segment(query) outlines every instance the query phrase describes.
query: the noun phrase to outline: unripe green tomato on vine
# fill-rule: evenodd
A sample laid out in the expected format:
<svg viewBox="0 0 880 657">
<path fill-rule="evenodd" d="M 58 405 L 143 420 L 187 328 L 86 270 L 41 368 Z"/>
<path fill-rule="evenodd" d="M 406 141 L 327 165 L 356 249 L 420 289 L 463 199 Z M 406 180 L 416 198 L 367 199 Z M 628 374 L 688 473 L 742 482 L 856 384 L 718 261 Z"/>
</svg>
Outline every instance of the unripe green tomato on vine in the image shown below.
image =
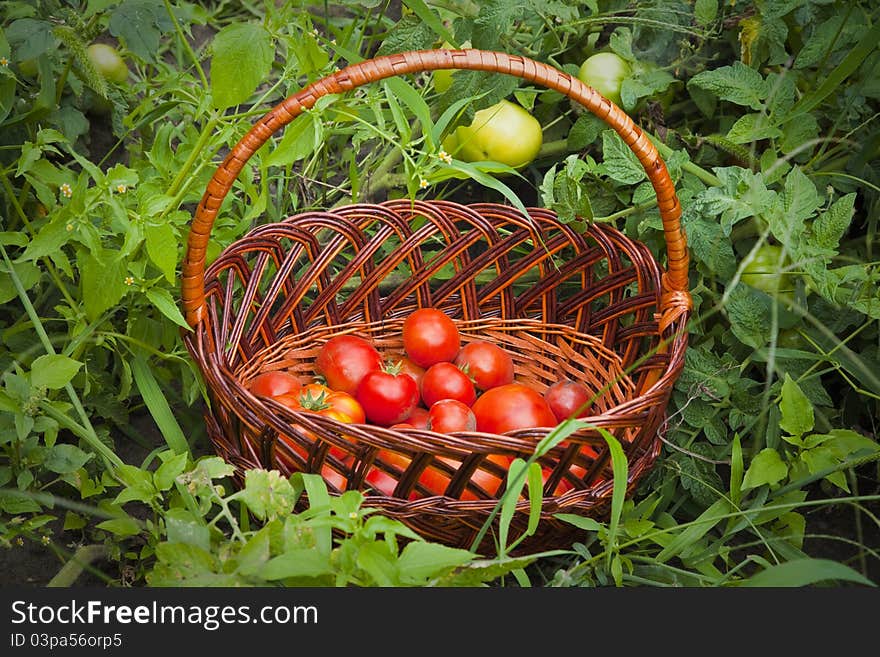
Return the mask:
<svg viewBox="0 0 880 657">
<path fill-rule="evenodd" d="M 617 105 L 621 106 L 621 98 L 620 93 L 623 80 L 631 75 L 633 71 L 632 66 L 625 60 L 613 52 L 601 52 L 588 57 L 582 64 L 577 75 L 581 81 L 590 86 Z"/>
<path fill-rule="evenodd" d="M 794 292 L 795 282 L 795 274 L 785 271 L 790 264 L 790 260 L 781 247 L 776 245 L 766 244 L 759 248 L 752 260 L 744 267 L 741 278 L 742 282 L 772 296 L 785 296 Z"/>
<path fill-rule="evenodd" d="M 87 48 L 87 54 L 91 63 L 102 77 L 111 82 L 118 83 L 122 83 L 128 80 L 129 70 L 123 59 L 115 48 L 109 44 L 99 43 L 92 43 Z"/>
<path fill-rule="evenodd" d="M 521 168 L 532 162 L 539 152 L 543 142 L 543 134 L 540 122 L 520 105 L 507 100 L 503 100 L 494 105 L 476 112 L 472 123 L 467 126 L 460 126 L 443 141 L 443 146 L 446 151 L 459 159 L 467 162 L 488 161 L 496 161 L 514 168 Z"/>
</svg>

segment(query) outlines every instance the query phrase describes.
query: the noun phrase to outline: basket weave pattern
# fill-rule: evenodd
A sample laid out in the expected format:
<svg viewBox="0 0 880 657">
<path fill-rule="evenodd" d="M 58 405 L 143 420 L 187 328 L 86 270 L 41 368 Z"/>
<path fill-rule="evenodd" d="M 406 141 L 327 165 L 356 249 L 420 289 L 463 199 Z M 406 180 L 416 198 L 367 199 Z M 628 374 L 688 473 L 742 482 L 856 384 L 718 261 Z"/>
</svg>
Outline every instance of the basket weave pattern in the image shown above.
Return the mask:
<svg viewBox="0 0 880 657">
<path fill-rule="evenodd" d="M 465 342 L 475 339 L 493 340 L 514 356 L 516 379 L 541 391 L 563 376 L 580 381 L 595 395 L 586 422 L 609 431 L 622 443 L 629 463 L 628 492 L 632 491 L 659 454 L 662 424 L 669 395 L 683 364 L 690 300 L 687 290 L 687 254 L 674 187 L 655 148 L 624 113 L 589 87 L 543 64 L 499 53 L 443 50 L 396 55 L 356 64 L 288 98 L 259 121 L 219 167 L 195 215 L 184 269 L 183 306 L 193 331 L 184 338 L 204 377 L 212 402 L 205 421 L 215 450 L 243 472 L 252 466 L 323 473 L 332 492 L 354 487 L 368 494 L 367 504 L 400 519 L 428 538 L 466 548 L 495 508 L 506 474 L 496 457 L 529 456 L 549 429 L 527 429 L 500 435 L 473 432 L 444 435 L 425 430 L 341 424 L 329 418 L 297 412 L 248 392 L 247 383 L 258 373 L 282 368 L 309 378 L 320 346 L 333 335 L 352 332 L 371 339 L 384 353 L 402 353 L 402 319 L 418 307 L 438 307 L 455 320 Z M 277 130 L 326 93 L 336 93 L 382 77 L 434 68 L 469 68 L 514 74 L 559 90 L 605 119 L 636 152 L 656 190 L 667 242 L 667 271 L 663 270 L 646 246 L 605 225 L 591 225 L 585 233 L 575 232 L 547 209 L 530 208 L 528 217 L 505 205 L 400 200 L 374 205 L 360 204 L 302 214 L 256 228 L 229 247 L 206 269 L 204 249 L 219 206 L 249 156 Z M 575 535 L 574 528 L 551 517 L 560 512 L 599 516 L 607 512 L 612 491 L 610 455 L 604 439 L 594 428 L 579 429 L 540 459 L 546 475 L 541 525 L 526 547 L 561 546 Z M 366 482 L 367 474 L 377 468 L 397 483 L 392 496 L 377 494 Z M 441 475 L 447 483 L 443 496 L 430 493 L 419 480 L 426 471 Z M 510 532 L 514 537 L 526 529 L 528 501 L 521 498 Z M 487 480 L 499 482 L 498 491 L 483 488 Z"/>
</svg>

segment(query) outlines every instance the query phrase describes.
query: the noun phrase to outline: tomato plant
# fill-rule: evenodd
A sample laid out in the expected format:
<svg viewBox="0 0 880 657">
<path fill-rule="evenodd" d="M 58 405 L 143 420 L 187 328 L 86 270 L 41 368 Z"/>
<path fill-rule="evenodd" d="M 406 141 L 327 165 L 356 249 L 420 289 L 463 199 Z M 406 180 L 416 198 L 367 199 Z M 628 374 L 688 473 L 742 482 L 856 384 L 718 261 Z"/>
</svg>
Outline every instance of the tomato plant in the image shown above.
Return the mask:
<svg viewBox="0 0 880 657">
<path fill-rule="evenodd" d="M 92 43 L 87 48 L 87 53 L 89 60 L 100 75 L 109 81 L 116 83 L 123 83 L 128 80 L 129 70 L 124 60 L 114 46 L 104 43 Z"/>
<path fill-rule="evenodd" d="M 476 431 L 476 418 L 474 413 L 468 405 L 457 400 L 448 398 L 439 400 L 431 405 L 428 413 L 427 428 L 438 433 L 449 433 L 461 431 Z"/>
<path fill-rule="evenodd" d="M 491 388 L 512 383 L 514 379 L 514 364 L 510 355 L 503 349 L 496 344 L 485 340 L 476 340 L 463 345 L 454 362 L 464 372 L 472 379 L 477 389 L 482 390 L 487 390 Z"/>
<path fill-rule="evenodd" d="M 388 366 L 383 369 L 370 371 L 363 378 L 358 386 L 355 397 L 361 405 L 368 420 L 379 425 L 388 426 L 404 421 L 411 415 L 419 401 L 419 390 L 411 377 Z"/>
<path fill-rule="evenodd" d="M 556 418 L 542 395 L 528 386 L 518 383 L 513 383 L 492 388 L 484 392 L 471 406 L 476 418 L 478 431 L 501 434 L 519 429 L 556 426 L 557 422 Z"/>
<path fill-rule="evenodd" d="M 407 316 L 403 323 L 402 332 L 404 349 L 408 357 L 420 367 L 427 368 L 436 363 L 454 360 L 460 348 L 461 342 L 458 328 L 450 317 L 438 309 L 430 308 L 421 308 Z"/>
<path fill-rule="evenodd" d="M 324 378 L 331 389 L 351 394 L 355 393 L 362 379 L 368 372 L 380 370 L 383 364 L 382 357 L 374 346 L 367 339 L 354 335 L 345 334 L 330 338 L 321 348 L 316 358 L 315 365 L 316 372 Z"/>
<path fill-rule="evenodd" d="M 789 294 L 794 291 L 794 283 L 796 275 L 786 270 L 790 265 L 790 258 L 781 246 L 770 244 L 763 244 L 757 251 L 754 256 L 743 268 L 741 279 L 743 283 L 774 296 Z"/>
<path fill-rule="evenodd" d="M 621 106 L 621 86 L 624 79 L 631 75 L 632 71 L 631 65 L 616 53 L 610 52 L 599 52 L 585 59 L 578 70 L 578 78 L 586 84 L 590 86 L 617 105 Z"/>
<path fill-rule="evenodd" d="M 581 417 L 588 410 L 591 399 L 590 391 L 584 384 L 566 379 L 556 382 L 545 391 L 544 396 L 556 419 L 560 422 L 571 417 Z"/>
<path fill-rule="evenodd" d="M 446 399 L 453 399 L 469 406 L 476 400 L 476 393 L 473 382 L 461 369 L 452 363 L 444 361 L 430 366 L 425 373 L 421 385 L 421 397 L 425 405 L 431 408 L 436 402 Z"/>
<path fill-rule="evenodd" d="M 538 154 L 543 142 L 543 134 L 540 122 L 519 104 L 503 99 L 496 104 L 475 113 L 473 121 L 468 126 L 460 126 L 444 140 L 444 148 L 454 156 L 466 162 L 493 161 L 502 163 L 514 168 L 521 168 L 533 161 Z"/>
</svg>

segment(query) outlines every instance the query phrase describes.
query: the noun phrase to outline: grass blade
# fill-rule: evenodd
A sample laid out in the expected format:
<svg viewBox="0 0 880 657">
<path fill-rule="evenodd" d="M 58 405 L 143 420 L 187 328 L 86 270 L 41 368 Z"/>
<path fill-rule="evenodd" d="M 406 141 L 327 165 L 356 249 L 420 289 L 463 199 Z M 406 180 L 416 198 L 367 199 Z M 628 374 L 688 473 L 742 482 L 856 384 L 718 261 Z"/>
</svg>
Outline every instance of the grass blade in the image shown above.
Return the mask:
<svg viewBox="0 0 880 657">
<path fill-rule="evenodd" d="M 136 356 L 131 362 L 132 373 L 136 385 L 147 407 L 169 447 L 177 454 L 188 452 L 189 446 L 184 434 L 173 413 L 160 387 L 146 361 L 142 356 Z"/>
<path fill-rule="evenodd" d="M 801 587 L 825 581 L 847 581 L 869 586 L 876 586 L 876 584 L 848 566 L 834 561 L 823 559 L 806 558 L 783 563 L 769 567 L 742 582 L 740 586 L 753 587 Z"/>
</svg>

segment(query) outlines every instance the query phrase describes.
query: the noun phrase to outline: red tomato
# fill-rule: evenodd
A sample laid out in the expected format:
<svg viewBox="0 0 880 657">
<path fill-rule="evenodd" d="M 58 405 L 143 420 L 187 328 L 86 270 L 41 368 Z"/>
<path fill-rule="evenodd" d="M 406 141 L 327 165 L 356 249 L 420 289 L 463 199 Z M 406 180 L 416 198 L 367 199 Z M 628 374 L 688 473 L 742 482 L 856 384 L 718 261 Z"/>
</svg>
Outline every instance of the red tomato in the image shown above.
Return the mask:
<svg viewBox="0 0 880 657">
<path fill-rule="evenodd" d="M 427 429 L 428 416 L 429 414 L 428 410 L 418 406 L 410 413 L 408 418 L 404 421 L 409 424 L 414 428 Z"/>
<path fill-rule="evenodd" d="M 329 387 L 334 390 L 354 394 L 361 380 L 368 372 L 380 370 L 382 366 L 382 359 L 380 354 L 370 342 L 363 338 L 352 335 L 341 335 L 330 338 L 321 348 L 315 362 L 316 372 L 325 378 Z"/>
<path fill-rule="evenodd" d="M 461 349 L 454 362 L 460 368 L 473 380 L 476 387 L 480 390 L 486 390 L 514 382 L 514 364 L 510 355 L 497 345 L 487 341 L 479 340 L 465 344 Z"/>
<path fill-rule="evenodd" d="M 301 388 L 301 384 L 298 378 L 293 375 L 283 371 L 272 371 L 262 373 L 255 377 L 250 384 L 249 388 L 252 393 L 259 396 L 273 397 L 290 392 L 295 392 Z"/>
<path fill-rule="evenodd" d="M 421 387 L 421 382 L 426 370 L 414 362 L 408 357 L 404 355 L 393 354 L 386 357 L 387 361 L 399 368 L 401 372 L 412 377 L 420 389 Z"/>
<path fill-rule="evenodd" d="M 419 366 L 427 368 L 436 363 L 446 361 L 453 361 L 460 348 L 460 337 L 458 329 L 452 319 L 441 311 L 433 308 L 424 308 L 415 311 L 406 318 L 403 324 L 403 342 L 406 355 Z"/>
<path fill-rule="evenodd" d="M 547 389 L 544 394 L 545 399 L 559 422 L 571 417 L 582 417 L 589 408 L 591 397 L 590 391 L 584 384 L 566 379 L 556 382 Z"/>
<path fill-rule="evenodd" d="M 419 391 L 414 381 L 410 376 L 397 372 L 392 368 L 370 371 L 365 375 L 357 389 L 355 396 L 363 408 L 367 419 L 376 424 L 388 426 L 404 421 L 409 417 L 419 401 Z"/>
<path fill-rule="evenodd" d="M 347 393 L 333 391 L 317 384 L 309 384 L 298 391 L 277 396 L 276 400 L 296 411 L 310 412 L 331 417 L 345 423 L 364 423 L 366 419 L 364 411 L 360 403 L 352 396 Z"/>
<path fill-rule="evenodd" d="M 482 432 L 502 434 L 513 430 L 540 427 L 552 427 L 558 424 L 554 414 L 540 393 L 522 384 L 513 383 L 486 390 L 471 407 L 477 419 L 477 429 Z"/>
<path fill-rule="evenodd" d="M 453 399 L 469 406 L 476 400 L 476 393 L 473 382 L 461 369 L 449 362 L 440 362 L 429 367 L 422 378 L 421 397 L 423 401 L 429 408 L 437 402 L 446 399 Z"/>
<path fill-rule="evenodd" d="M 432 404 L 428 414 L 427 429 L 443 434 L 461 431 L 474 431 L 476 427 L 476 418 L 473 412 L 466 404 L 454 399 L 443 399 Z"/>
</svg>

